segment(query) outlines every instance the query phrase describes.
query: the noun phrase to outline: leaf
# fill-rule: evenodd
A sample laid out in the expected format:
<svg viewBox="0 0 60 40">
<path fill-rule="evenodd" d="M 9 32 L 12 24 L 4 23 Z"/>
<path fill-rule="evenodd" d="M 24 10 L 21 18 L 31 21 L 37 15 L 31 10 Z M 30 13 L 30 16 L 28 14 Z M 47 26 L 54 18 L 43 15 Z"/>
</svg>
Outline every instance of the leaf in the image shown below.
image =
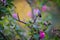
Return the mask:
<svg viewBox="0 0 60 40">
<path fill-rule="evenodd" d="M 33 38 L 36 40 L 39 40 L 39 34 L 34 34 Z"/>
<path fill-rule="evenodd" d="M 3 30 L 4 30 L 4 28 L 1 24 L 0 26 L 0 31 Z"/>
</svg>

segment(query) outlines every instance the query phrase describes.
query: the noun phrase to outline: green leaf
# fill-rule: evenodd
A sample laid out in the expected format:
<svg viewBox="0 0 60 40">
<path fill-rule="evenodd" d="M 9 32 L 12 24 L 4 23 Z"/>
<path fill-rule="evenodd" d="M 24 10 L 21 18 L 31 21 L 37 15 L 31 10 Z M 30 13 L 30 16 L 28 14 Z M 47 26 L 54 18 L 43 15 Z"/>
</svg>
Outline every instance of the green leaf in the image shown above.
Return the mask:
<svg viewBox="0 0 60 40">
<path fill-rule="evenodd" d="M 0 26 L 0 30 L 4 30 L 4 28 L 1 24 Z"/>
<path fill-rule="evenodd" d="M 33 38 L 36 40 L 39 40 L 39 34 L 34 34 Z"/>
</svg>

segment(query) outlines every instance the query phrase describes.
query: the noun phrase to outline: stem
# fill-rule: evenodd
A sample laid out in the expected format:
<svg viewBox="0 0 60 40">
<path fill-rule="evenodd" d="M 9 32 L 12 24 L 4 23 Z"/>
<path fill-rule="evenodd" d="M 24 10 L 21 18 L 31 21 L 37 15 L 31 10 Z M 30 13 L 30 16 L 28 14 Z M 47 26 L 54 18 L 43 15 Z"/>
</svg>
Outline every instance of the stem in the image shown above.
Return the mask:
<svg viewBox="0 0 60 40">
<path fill-rule="evenodd" d="M 34 24 L 36 22 L 37 18 L 37 16 L 34 20 Z"/>
<path fill-rule="evenodd" d="M 36 21 L 37 17 L 35 19 L 34 16 L 34 11 L 33 13 L 34 9 L 32 4 L 30 4 L 29 1 L 26 2 L 29 3 L 30 7 L 31 7 L 32 11 L 32 20 L 34 21 L 32 25 L 31 24 L 31 29 L 33 25 Z M 32 36 L 33 38 L 33 34 L 29 40 L 33 40 Z"/>
</svg>

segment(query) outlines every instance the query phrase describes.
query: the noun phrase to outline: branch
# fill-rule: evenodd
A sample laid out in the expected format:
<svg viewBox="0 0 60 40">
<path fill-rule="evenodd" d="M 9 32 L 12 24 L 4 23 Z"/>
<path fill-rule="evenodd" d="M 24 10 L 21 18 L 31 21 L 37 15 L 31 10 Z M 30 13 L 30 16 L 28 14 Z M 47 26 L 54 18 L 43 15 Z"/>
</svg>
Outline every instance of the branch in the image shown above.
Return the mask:
<svg viewBox="0 0 60 40">
<path fill-rule="evenodd" d="M 16 20 L 24 24 L 28 24 L 27 23 L 20 20 Z"/>
<path fill-rule="evenodd" d="M 18 18 L 18 19 L 13 18 L 11 14 L 9 14 L 11 17 L 17 21 L 18 21 L 24 24 L 28 24 L 27 23 L 20 20 L 18 15 L 17 14 Z"/>
<path fill-rule="evenodd" d="M 13 18 L 11 14 L 9 14 L 11 17 L 17 21 L 18 21 L 24 24 L 28 24 L 27 23 L 20 20 L 18 14 L 17 17 L 18 15 L 18 20 L 14 18 Z M 31 27 L 29 26 L 27 27 L 31 29 Z"/>
<path fill-rule="evenodd" d="M 28 24 L 27 23 L 20 20 L 18 13 L 17 12 L 18 20 L 16 20 L 24 24 Z"/>
</svg>

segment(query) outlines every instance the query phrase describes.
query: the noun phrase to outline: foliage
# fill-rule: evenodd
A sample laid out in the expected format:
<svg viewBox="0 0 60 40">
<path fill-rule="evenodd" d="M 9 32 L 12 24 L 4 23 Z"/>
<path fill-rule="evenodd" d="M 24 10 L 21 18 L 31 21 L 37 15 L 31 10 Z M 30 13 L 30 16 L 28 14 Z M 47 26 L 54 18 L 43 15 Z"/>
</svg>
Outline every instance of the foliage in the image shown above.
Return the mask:
<svg viewBox="0 0 60 40">
<path fill-rule="evenodd" d="M 60 7 L 60 0 L 51 0 L 55 3 Z"/>
<path fill-rule="evenodd" d="M 0 0 L 0 40 L 40 40 L 40 39 L 43 40 L 44 39 L 44 40 L 49 40 L 50 39 L 50 40 L 59 40 L 59 38 L 56 36 L 54 38 L 50 38 L 49 34 L 47 34 L 47 32 L 46 32 L 49 28 L 51 26 L 51 21 L 50 20 L 51 20 L 51 16 L 47 10 L 48 9 L 48 6 L 47 5 L 43 5 L 43 3 L 48 1 L 44 1 L 44 2 L 42 1 L 41 3 L 40 0 L 36 1 L 33 0 L 33 1 L 31 0 L 32 1 L 28 0 L 27 2 L 28 2 L 32 9 L 32 17 L 31 20 L 28 21 L 28 22 L 24 22 L 20 20 L 18 14 L 14 12 L 14 9 L 15 8 L 13 4 L 13 0 L 5 0 L 3 1 L 3 0 Z M 21 28 L 21 26 L 20 25 L 18 25 L 18 22 L 20 22 L 26 25 L 30 30 L 29 29 L 27 34 L 25 30 Z M 34 10 L 35 8 L 37 8 L 37 10 L 35 10 L 35 13 Z M 38 7 L 36 7 L 37 5 L 40 5 Z M 36 6 L 34 2 L 36 2 Z M 45 11 L 42 11 L 42 9 Z M 36 12 L 36 11 L 38 11 Z M 33 4 L 33 5 L 32 5 Z M 59 4 L 58 4 L 59 5 Z M 48 14 L 47 13 L 48 13 Z"/>
</svg>

